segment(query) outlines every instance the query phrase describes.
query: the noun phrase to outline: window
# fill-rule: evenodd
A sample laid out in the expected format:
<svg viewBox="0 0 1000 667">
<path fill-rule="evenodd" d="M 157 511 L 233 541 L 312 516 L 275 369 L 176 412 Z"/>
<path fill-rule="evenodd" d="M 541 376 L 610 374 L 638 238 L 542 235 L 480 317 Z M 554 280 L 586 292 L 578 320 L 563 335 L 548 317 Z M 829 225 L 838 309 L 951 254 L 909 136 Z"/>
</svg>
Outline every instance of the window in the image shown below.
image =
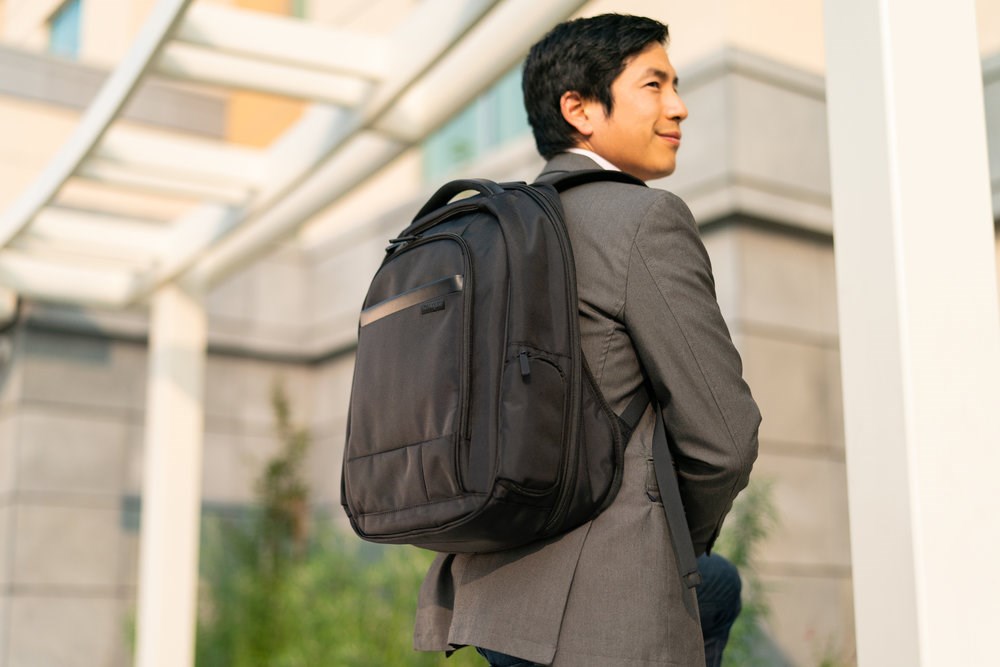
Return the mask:
<svg viewBox="0 0 1000 667">
<path fill-rule="evenodd" d="M 424 175 L 426 180 L 435 181 L 459 165 L 478 157 L 486 152 L 526 133 L 530 130 L 523 104 L 520 64 L 490 89 L 478 98 L 425 142 L 423 151 Z"/>
<path fill-rule="evenodd" d="M 49 52 L 55 55 L 76 59 L 79 54 L 80 46 L 81 0 L 68 0 L 52 17 L 50 21 L 50 31 Z"/>
</svg>

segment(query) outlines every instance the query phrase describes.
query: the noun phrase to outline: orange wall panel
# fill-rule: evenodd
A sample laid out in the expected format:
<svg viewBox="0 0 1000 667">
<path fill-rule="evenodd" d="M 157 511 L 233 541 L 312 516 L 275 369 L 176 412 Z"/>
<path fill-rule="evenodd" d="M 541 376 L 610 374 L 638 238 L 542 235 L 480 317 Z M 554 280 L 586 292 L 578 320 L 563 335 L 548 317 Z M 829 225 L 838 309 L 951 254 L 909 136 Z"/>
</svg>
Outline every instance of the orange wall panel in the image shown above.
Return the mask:
<svg viewBox="0 0 1000 667">
<path fill-rule="evenodd" d="M 259 147 L 267 146 L 298 120 L 305 109 L 305 103 L 296 100 L 253 92 L 240 91 L 232 94 L 228 105 L 226 127 L 226 136 L 229 141 Z M 291 0 L 237 0 L 236 5 L 241 8 L 283 15 L 289 15 L 291 8 Z"/>
</svg>

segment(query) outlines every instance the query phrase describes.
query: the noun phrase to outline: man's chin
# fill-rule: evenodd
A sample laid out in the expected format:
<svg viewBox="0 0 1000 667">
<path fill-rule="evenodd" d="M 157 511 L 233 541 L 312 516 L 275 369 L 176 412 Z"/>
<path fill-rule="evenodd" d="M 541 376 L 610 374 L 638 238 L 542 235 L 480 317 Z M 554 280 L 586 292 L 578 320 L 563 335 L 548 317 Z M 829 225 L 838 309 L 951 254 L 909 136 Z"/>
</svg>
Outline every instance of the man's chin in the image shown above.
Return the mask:
<svg viewBox="0 0 1000 667">
<path fill-rule="evenodd" d="M 660 179 L 665 178 L 673 174 L 676 168 L 676 165 L 670 165 L 669 167 L 665 167 L 657 170 L 649 175 L 645 178 L 642 179 L 646 181 L 656 180 Z"/>
</svg>

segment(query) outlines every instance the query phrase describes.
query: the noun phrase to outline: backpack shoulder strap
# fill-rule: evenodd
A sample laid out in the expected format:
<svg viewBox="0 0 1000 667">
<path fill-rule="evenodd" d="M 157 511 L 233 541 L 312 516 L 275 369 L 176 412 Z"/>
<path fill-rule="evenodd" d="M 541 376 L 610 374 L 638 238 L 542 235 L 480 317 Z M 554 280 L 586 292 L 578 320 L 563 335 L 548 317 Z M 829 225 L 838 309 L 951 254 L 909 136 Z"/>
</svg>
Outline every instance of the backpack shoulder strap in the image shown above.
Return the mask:
<svg viewBox="0 0 1000 667">
<path fill-rule="evenodd" d="M 698 569 L 697 560 L 679 490 L 679 486 L 667 438 L 661 410 L 657 409 L 655 415 L 656 419 L 652 447 L 655 474 L 660 492 L 679 567 L 684 581 L 688 588 L 693 588 L 701 583 L 701 576 Z"/>
<path fill-rule="evenodd" d="M 680 571 L 685 584 L 690 588 L 697 586 L 701 579 L 681 497 L 678 483 L 661 411 L 654 401 L 655 425 L 652 446 L 652 452 L 655 475 Z M 652 399 L 648 384 L 644 383 L 624 411 L 618 418 L 623 437 L 627 443 Z"/>
<path fill-rule="evenodd" d="M 693 588 L 702 583 L 679 488 L 662 414 L 654 399 L 648 383 L 644 382 L 625 410 L 618 418 L 623 439 L 627 443 L 650 403 L 654 402 L 655 424 L 652 451 L 655 474 L 681 575 L 688 588 Z M 617 182 L 647 187 L 643 181 L 624 172 L 601 169 L 593 169 L 542 175 L 535 183 L 551 185 L 560 193 L 581 185 L 597 182 Z"/>
<path fill-rule="evenodd" d="M 560 193 L 577 186 L 596 182 L 617 182 L 647 187 L 643 181 L 629 174 L 620 171 L 600 169 L 592 169 L 579 171 L 548 173 L 542 176 L 535 182 L 539 184 L 547 184 L 552 186 Z"/>
<path fill-rule="evenodd" d="M 644 383 L 633 397 L 623 413 L 618 416 L 619 424 L 623 438 L 627 443 L 633 433 L 650 402 L 649 393 Z"/>
</svg>

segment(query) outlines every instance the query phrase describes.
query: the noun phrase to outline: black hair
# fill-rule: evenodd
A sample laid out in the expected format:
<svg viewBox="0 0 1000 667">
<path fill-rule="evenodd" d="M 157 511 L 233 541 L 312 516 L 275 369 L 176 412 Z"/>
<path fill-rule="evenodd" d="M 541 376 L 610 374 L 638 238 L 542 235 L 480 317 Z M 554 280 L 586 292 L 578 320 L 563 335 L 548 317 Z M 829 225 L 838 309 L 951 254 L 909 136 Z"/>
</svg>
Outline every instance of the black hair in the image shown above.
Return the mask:
<svg viewBox="0 0 1000 667">
<path fill-rule="evenodd" d="M 643 17 L 617 14 L 606 14 L 560 23 L 531 48 L 524 65 L 522 87 L 528 119 L 533 131 L 538 151 L 546 160 L 576 145 L 578 136 L 576 129 L 563 118 L 559 102 L 566 91 L 576 91 L 585 100 L 600 102 L 608 115 L 612 114 L 614 102 L 610 86 L 626 67 L 627 61 L 655 42 L 667 46 L 669 38 L 667 26 L 655 20 Z"/>
</svg>

